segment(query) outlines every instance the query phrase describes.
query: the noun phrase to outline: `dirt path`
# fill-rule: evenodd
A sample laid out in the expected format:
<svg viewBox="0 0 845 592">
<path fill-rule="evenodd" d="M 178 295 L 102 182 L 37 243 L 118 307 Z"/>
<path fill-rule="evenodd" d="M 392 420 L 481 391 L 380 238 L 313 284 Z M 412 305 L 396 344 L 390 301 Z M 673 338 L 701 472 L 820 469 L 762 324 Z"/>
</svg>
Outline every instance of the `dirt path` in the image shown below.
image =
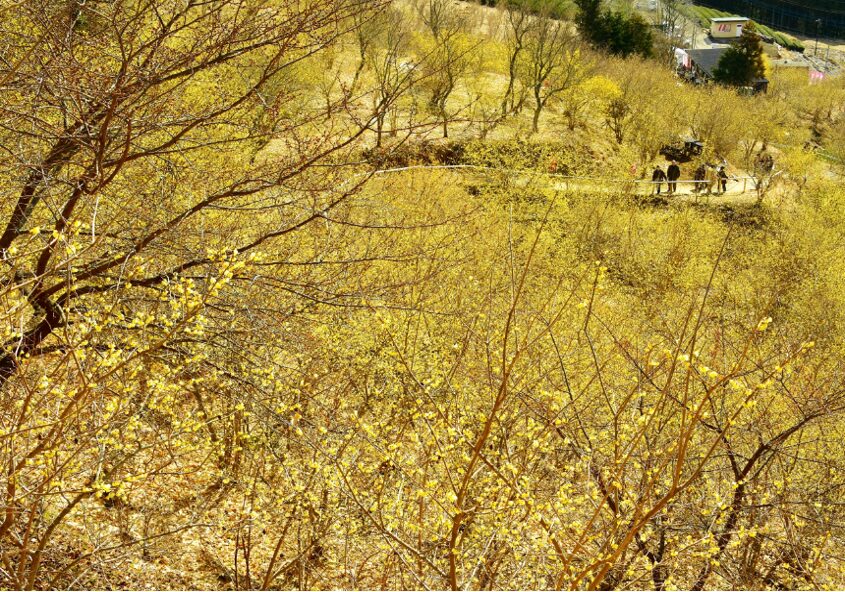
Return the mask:
<svg viewBox="0 0 845 592">
<path fill-rule="evenodd" d="M 632 195 L 647 196 L 656 194 L 653 183 L 647 181 L 628 179 L 614 179 L 595 177 L 567 177 L 563 175 L 533 171 L 502 169 L 469 165 L 417 165 L 376 171 L 375 176 L 382 176 L 407 172 L 439 170 L 481 175 L 506 174 L 511 182 L 524 186 L 532 184 L 540 184 L 550 189 L 567 192 L 572 191 L 591 193 L 616 194 L 622 192 Z M 729 179 L 726 193 L 696 194 L 693 190 L 694 182 L 690 180 L 679 181 L 677 191 L 673 194 L 668 194 L 667 183 L 662 184 L 660 196 L 672 201 L 691 203 L 701 203 L 711 205 L 753 205 L 758 198 L 752 179 L 741 177 L 737 179 Z"/>
<path fill-rule="evenodd" d="M 758 198 L 753 179 L 735 179 L 728 180 L 726 193 L 697 193 L 693 191 L 694 181 L 679 182 L 676 192 L 669 194 L 667 183 L 662 184 L 660 196 L 672 201 L 713 204 L 751 205 L 755 203 Z M 624 190 L 636 195 L 644 196 L 657 194 L 653 184 L 649 182 L 593 179 L 587 180 L 577 179 L 569 179 L 555 180 L 551 184 L 553 188 L 564 191 L 578 191 L 604 193 L 615 193 Z"/>
</svg>

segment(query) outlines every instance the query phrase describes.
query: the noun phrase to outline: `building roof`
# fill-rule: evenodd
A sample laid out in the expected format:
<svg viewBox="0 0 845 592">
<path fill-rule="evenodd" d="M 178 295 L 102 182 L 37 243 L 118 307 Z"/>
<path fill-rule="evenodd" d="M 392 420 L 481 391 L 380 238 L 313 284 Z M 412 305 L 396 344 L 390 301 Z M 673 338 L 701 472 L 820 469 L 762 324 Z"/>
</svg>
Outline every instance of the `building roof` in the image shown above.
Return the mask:
<svg viewBox="0 0 845 592">
<path fill-rule="evenodd" d="M 712 18 L 711 21 L 714 22 L 746 22 L 751 19 L 744 17 L 719 17 L 717 18 Z"/>
<path fill-rule="evenodd" d="M 686 51 L 692 63 L 710 77 L 713 77 L 713 72 L 718 64 L 722 56 L 728 49 L 727 46 L 723 48 L 691 49 Z"/>
</svg>

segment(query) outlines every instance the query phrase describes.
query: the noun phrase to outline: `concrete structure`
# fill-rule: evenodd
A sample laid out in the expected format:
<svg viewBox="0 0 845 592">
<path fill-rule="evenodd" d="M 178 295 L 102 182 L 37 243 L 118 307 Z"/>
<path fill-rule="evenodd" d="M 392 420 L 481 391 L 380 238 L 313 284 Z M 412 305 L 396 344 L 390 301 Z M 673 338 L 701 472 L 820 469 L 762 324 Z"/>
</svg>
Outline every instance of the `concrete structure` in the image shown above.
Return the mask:
<svg viewBox="0 0 845 592">
<path fill-rule="evenodd" d="M 742 31 L 749 21 L 749 19 L 744 17 L 724 17 L 720 18 L 715 18 L 711 19 L 711 37 L 716 40 L 726 40 L 737 39 L 742 36 Z"/>
</svg>

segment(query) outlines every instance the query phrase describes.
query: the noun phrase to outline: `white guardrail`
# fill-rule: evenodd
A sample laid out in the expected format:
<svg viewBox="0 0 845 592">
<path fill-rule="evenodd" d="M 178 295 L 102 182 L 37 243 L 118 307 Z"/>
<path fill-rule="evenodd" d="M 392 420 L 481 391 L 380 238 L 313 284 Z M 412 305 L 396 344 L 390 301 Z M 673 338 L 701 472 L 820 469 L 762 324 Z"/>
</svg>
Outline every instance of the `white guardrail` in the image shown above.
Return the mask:
<svg viewBox="0 0 845 592">
<path fill-rule="evenodd" d="M 520 175 L 550 177 L 564 181 L 599 181 L 606 184 L 634 185 L 669 185 L 669 180 L 653 181 L 645 179 L 617 179 L 605 177 L 583 176 L 571 176 L 558 173 L 538 171 L 531 169 L 516 169 L 489 167 L 478 165 L 409 165 L 409 166 L 378 170 L 368 173 L 376 176 L 418 170 L 476 170 L 486 172 L 510 173 Z M 748 191 L 748 181 L 752 181 L 752 188 L 756 187 L 757 177 L 745 175 L 747 176 L 732 176 L 727 179 L 731 181 L 743 181 L 743 193 Z M 679 179 L 670 183 L 681 185 L 699 185 L 703 188 L 707 186 L 709 182 L 704 180 Z M 713 181 L 714 185 L 719 181 Z"/>
</svg>

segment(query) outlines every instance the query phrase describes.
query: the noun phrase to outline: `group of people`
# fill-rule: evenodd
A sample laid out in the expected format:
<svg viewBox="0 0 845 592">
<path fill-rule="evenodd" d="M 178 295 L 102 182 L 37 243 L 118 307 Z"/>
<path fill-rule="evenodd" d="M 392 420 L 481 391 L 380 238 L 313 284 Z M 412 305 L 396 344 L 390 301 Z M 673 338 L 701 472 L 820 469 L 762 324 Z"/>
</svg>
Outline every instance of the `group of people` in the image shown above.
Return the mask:
<svg viewBox="0 0 845 592">
<path fill-rule="evenodd" d="M 659 164 L 655 169 L 652 176 L 652 181 L 655 185 L 656 194 L 660 196 L 663 182 L 667 182 L 668 186 L 668 194 L 674 194 L 677 189 L 677 182 L 681 174 L 680 166 L 673 160 L 665 173 Z"/>
<path fill-rule="evenodd" d="M 755 160 L 754 166 L 755 172 L 759 175 L 766 175 L 771 173 L 774 168 L 774 160 L 771 154 L 766 151 L 766 147 L 764 146 Z"/>
<path fill-rule="evenodd" d="M 726 193 L 729 176 L 724 165 L 702 164 L 695 170 L 693 192 L 697 194 L 706 191 L 707 195 L 712 194 L 715 185 L 717 195 Z M 661 194 L 662 186 L 664 182 L 668 184 L 668 194 L 672 196 L 677 190 L 677 182 L 682 174 L 678 162 L 672 161 L 670 165 L 665 172 L 659 164 L 652 173 L 652 182 L 654 186 L 654 190 L 657 195 Z"/>
<path fill-rule="evenodd" d="M 716 166 L 709 164 L 701 164 L 696 170 L 694 176 L 695 183 L 693 191 L 698 194 L 704 191 L 709 195 L 713 192 L 713 187 L 716 186 L 716 194 L 719 195 L 726 193 L 727 189 L 727 184 L 729 177 L 725 165 L 720 165 Z"/>
</svg>

